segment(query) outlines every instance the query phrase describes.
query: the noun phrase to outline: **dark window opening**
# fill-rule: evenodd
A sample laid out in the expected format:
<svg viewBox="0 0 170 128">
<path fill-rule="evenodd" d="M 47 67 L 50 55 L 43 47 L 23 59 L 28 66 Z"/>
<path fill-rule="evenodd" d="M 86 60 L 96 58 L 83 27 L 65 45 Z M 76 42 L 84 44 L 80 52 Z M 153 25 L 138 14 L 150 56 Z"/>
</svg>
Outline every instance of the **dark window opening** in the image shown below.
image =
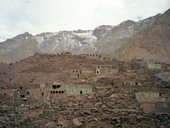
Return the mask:
<svg viewBox="0 0 170 128">
<path fill-rule="evenodd" d="M 25 98 L 25 95 L 21 95 L 21 98 Z"/>
<path fill-rule="evenodd" d="M 42 91 L 42 96 L 44 96 L 44 93 Z"/>
<path fill-rule="evenodd" d="M 7 96 L 6 92 L 5 94 L 4 92 L 4 96 Z"/>
<path fill-rule="evenodd" d="M 82 94 L 82 91 L 80 91 L 80 94 Z"/>
<path fill-rule="evenodd" d="M 62 127 L 62 124 L 59 124 L 56 126 L 61 127 Z"/>
<path fill-rule="evenodd" d="M 51 91 L 51 95 L 53 92 L 54 91 Z"/>
<path fill-rule="evenodd" d="M 97 71 L 97 75 L 99 72 L 100 71 Z"/>
<path fill-rule="evenodd" d="M 31 94 L 29 93 L 31 92 L 27 91 L 27 95 Z"/>
<path fill-rule="evenodd" d="M 20 90 L 24 89 L 22 88 L 24 87 L 20 87 Z"/>
<path fill-rule="evenodd" d="M 58 91 L 55 92 L 58 93 Z"/>
<path fill-rule="evenodd" d="M 64 91 L 59 91 L 59 93 L 64 93 Z"/>
<path fill-rule="evenodd" d="M 52 88 L 55 89 L 60 88 L 62 86 L 60 85 L 52 85 Z"/>
<path fill-rule="evenodd" d="M 73 71 L 74 73 L 74 70 Z"/>
<path fill-rule="evenodd" d="M 165 93 L 160 93 L 159 96 L 161 96 L 165 95 Z"/>
<path fill-rule="evenodd" d="M 81 76 L 79 75 L 78 73 L 77 77 Z"/>
</svg>

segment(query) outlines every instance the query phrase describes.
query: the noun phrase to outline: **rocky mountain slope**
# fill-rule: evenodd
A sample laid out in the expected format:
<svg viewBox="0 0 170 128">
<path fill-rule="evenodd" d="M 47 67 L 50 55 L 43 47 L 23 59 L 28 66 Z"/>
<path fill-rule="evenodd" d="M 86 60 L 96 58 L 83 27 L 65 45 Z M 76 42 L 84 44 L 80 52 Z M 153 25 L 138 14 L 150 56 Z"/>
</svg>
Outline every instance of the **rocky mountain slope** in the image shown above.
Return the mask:
<svg viewBox="0 0 170 128">
<path fill-rule="evenodd" d="M 0 62 L 14 62 L 32 55 L 36 52 L 47 53 L 54 53 L 54 54 L 66 51 L 72 52 L 73 54 L 88 53 L 100 53 L 111 54 L 122 46 L 128 42 L 128 41 L 135 33 L 140 32 L 145 30 L 153 24 L 153 22 L 161 15 L 155 15 L 157 16 L 150 17 L 146 19 L 136 22 L 128 20 L 123 22 L 116 26 L 106 25 L 104 25 L 100 26 L 93 30 L 86 30 L 66 31 L 62 31 L 54 33 L 42 33 L 34 36 L 28 33 L 25 33 L 17 36 L 11 39 L 7 39 L 6 41 L 0 43 Z"/>
<path fill-rule="evenodd" d="M 156 20 L 155 21 L 150 28 L 146 29 L 146 30 L 136 34 L 129 40 L 129 42 L 122 47 L 117 51 L 116 56 L 119 58 L 126 59 L 124 60 L 129 60 L 133 58 L 135 58 L 152 59 L 158 61 L 166 62 L 169 63 L 170 61 L 170 20 L 170 10 L 168 10 Z"/>
<path fill-rule="evenodd" d="M 0 44 L 0 61 L 5 62 L 14 62 L 23 58 L 25 58 L 34 54 L 34 53 L 39 51 L 38 44 L 36 40 L 34 39 L 32 35 L 28 33 L 24 33 L 24 34 L 19 35 L 11 39 L 7 39 L 5 42 L 1 43 Z"/>
<path fill-rule="evenodd" d="M 129 20 L 123 22 L 119 24 L 119 25 L 109 29 L 109 30 L 101 35 L 100 34 L 100 38 L 98 35 L 98 40 L 96 44 L 96 46 L 100 52 L 107 54 L 113 54 L 115 51 L 128 42 L 128 41 L 133 35 L 137 33 L 145 30 L 150 27 L 153 23 L 160 15 L 158 13 L 158 15 L 136 22 Z M 97 30 L 99 34 L 102 31 L 103 27 L 102 25 L 101 27 L 97 28 L 94 30 L 94 34 L 95 34 Z"/>
</svg>

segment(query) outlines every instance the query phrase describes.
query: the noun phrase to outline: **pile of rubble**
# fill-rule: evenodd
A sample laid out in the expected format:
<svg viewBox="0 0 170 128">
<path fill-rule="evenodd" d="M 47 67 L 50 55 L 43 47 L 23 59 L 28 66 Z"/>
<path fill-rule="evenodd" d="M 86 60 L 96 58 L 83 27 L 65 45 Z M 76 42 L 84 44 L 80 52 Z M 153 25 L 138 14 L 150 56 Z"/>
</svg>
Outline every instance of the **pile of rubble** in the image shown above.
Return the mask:
<svg viewBox="0 0 170 128">
<path fill-rule="evenodd" d="M 33 120 L 29 117 L 23 117 L 23 115 L 18 111 L 13 109 L 13 108 L 6 106 L 0 106 L 0 128 L 24 128 L 22 127 L 26 128 L 35 127 L 37 126 L 33 124 Z"/>
<path fill-rule="evenodd" d="M 169 128 L 170 126 L 170 115 L 164 114 L 149 114 L 143 113 L 139 105 L 136 101 L 132 93 L 114 93 L 114 89 L 112 88 L 107 87 L 105 88 L 103 87 L 102 91 L 98 90 L 98 92 L 94 94 L 81 96 L 78 96 L 60 97 L 56 100 L 51 101 L 51 108 L 45 107 L 44 106 L 43 112 L 40 116 L 39 123 L 43 124 L 44 127 L 51 128 L 52 126 L 56 127 L 71 128 L 79 127 L 90 128 L 99 128 L 103 127 L 112 128 L 114 127 L 119 128 L 157 128 L 155 127 Z M 45 122 L 44 120 L 41 123 L 41 119 L 43 119 L 45 118 Z"/>
</svg>

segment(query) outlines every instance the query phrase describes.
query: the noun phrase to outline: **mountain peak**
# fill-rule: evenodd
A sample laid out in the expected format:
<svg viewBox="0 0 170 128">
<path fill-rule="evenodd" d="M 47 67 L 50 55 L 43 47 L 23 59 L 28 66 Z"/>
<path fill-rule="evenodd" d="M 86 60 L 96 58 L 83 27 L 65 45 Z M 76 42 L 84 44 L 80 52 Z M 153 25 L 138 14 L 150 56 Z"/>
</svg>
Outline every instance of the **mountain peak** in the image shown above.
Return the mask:
<svg viewBox="0 0 170 128">
<path fill-rule="evenodd" d="M 32 37 L 33 35 L 28 32 L 26 32 L 20 35 Z"/>
<path fill-rule="evenodd" d="M 131 20 L 127 20 L 122 22 L 118 25 L 129 25 L 127 26 L 135 24 L 136 22 Z"/>
</svg>

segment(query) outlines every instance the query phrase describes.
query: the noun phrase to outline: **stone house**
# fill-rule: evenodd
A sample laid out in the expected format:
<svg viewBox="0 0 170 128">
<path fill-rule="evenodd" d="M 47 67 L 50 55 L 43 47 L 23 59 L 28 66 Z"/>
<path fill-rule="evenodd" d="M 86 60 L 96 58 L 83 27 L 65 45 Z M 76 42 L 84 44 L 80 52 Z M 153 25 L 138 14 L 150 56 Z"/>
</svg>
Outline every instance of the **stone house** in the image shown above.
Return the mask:
<svg viewBox="0 0 170 128">
<path fill-rule="evenodd" d="M 92 93 L 92 87 L 91 85 L 81 84 L 58 84 L 46 85 L 42 84 L 38 87 L 27 88 L 25 87 L 21 87 L 13 89 L 1 89 L 0 91 L 0 95 L 3 96 L 14 98 L 14 100 L 20 100 L 27 101 L 25 100 L 37 99 L 39 100 L 48 99 L 46 100 L 56 98 L 59 96 L 68 95 L 76 95 L 87 94 Z"/>
<path fill-rule="evenodd" d="M 96 75 L 103 75 L 117 73 L 118 71 L 118 69 L 116 68 L 111 67 L 113 66 L 107 65 L 98 65 L 96 68 Z"/>
<path fill-rule="evenodd" d="M 87 94 L 92 93 L 92 87 L 91 85 L 79 84 L 54 84 L 50 86 L 50 91 L 49 89 L 50 93 L 50 98 L 56 98 L 60 95 L 76 95 Z"/>
<path fill-rule="evenodd" d="M 168 64 L 166 68 L 167 71 L 170 71 L 170 64 Z"/>
<path fill-rule="evenodd" d="M 165 72 L 161 72 L 155 75 L 157 77 L 163 80 L 164 81 L 169 82 L 170 80 L 170 72 L 166 71 Z"/>
<path fill-rule="evenodd" d="M 101 58 L 102 61 L 112 61 L 112 57 L 111 57 L 108 55 L 102 55 Z"/>
<path fill-rule="evenodd" d="M 61 55 L 66 56 L 71 56 L 73 54 L 70 52 L 62 52 Z"/>
<path fill-rule="evenodd" d="M 31 98 L 32 98 L 32 90 L 30 88 L 19 86 L 21 87 L 16 88 L 11 90 L 11 94 L 15 100 L 27 100 Z"/>
<path fill-rule="evenodd" d="M 42 84 L 38 87 L 30 89 L 32 90 L 32 97 L 36 99 L 49 99 L 50 97 L 50 86 L 48 85 Z"/>
<path fill-rule="evenodd" d="M 96 59 L 101 60 L 102 58 L 102 56 L 97 54 L 83 54 L 79 55 L 87 59 Z"/>
<path fill-rule="evenodd" d="M 81 54 L 81 56 L 87 59 L 97 59 L 103 61 L 112 61 L 112 57 L 108 56 L 110 55 L 106 55 L 92 54 Z"/>
<path fill-rule="evenodd" d="M 140 60 L 140 65 L 145 68 L 153 70 L 161 70 L 162 68 L 162 64 L 158 62 L 148 61 L 144 61 L 143 59 L 141 62 Z"/>
<path fill-rule="evenodd" d="M 164 71 L 170 71 L 170 64 L 164 64 Z"/>
<path fill-rule="evenodd" d="M 5 88 L 1 88 L 0 91 L 0 95 L 6 97 L 11 97 L 12 96 L 11 91 L 11 89 Z"/>
<path fill-rule="evenodd" d="M 167 93 L 167 91 L 165 92 L 162 91 L 158 92 L 138 92 L 135 94 L 136 100 L 140 103 L 141 107 L 142 108 L 144 112 L 148 113 L 152 112 L 150 113 L 170 113 L 169 97 L 170 95 L 169 90 Z"/>
<path fill-rule="evenodd" d="M 79 78 L 82 74 L 82 70 L 78 68 L 79 69 L 72 69 L 70 72 L 71 79 L 72 78 Z"/>
</svg>

